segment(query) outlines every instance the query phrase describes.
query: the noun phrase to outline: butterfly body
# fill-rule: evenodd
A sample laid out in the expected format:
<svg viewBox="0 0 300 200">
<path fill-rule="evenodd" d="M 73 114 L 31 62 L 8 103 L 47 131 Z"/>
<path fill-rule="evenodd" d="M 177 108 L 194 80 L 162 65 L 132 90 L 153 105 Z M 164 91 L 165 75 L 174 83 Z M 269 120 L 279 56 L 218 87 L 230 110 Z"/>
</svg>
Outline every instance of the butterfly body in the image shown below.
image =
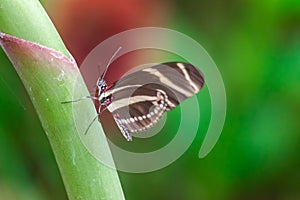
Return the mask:
<svg viewBox="0 0 300 200">
<path fill-rule="evenodd" d="M 158 122 L 166 112 L 173 109 L 181 102 L 199 92 L 204 83 L 204 77 L 199 69 L 190 64 L 181 62 L 170 62 L 148 67 L 147 67 L 129 74 L 123 77 L 118 81 L 109 86 L 105 82 L 102 78 L 99 78 L 97 82 L 96 99 L 95 104 L 99 114 L 101 111 L 101 106 L 104 105 L 111 112 L 116 123 L 124 136 L 128 141 L 132 140 L 131 133 L 135 133 L 144 131 L 150 128 Z"/>
</svg>

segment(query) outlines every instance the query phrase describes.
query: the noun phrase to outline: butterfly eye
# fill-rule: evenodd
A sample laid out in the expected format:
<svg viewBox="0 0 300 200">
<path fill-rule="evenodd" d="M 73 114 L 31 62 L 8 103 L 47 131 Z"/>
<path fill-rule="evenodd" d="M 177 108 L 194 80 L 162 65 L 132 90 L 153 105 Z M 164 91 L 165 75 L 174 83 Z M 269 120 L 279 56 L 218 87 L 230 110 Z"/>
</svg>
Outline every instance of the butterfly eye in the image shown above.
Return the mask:
<svg viewBox="0 0 300 200">
<path fill-rule="evenodd" d="M 97 83 L 98 87 L 101 87 L 103 84 L 103 80 L 98 81 L 98 85 Z"/>
</svg>

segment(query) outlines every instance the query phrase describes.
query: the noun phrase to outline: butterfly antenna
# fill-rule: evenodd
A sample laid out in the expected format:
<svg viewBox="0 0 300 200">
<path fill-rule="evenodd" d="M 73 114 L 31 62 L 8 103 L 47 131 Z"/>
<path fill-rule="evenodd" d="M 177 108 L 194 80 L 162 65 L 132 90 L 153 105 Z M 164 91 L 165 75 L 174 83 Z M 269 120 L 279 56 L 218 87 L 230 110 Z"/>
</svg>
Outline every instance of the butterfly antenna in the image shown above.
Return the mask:
<svg viewBox="0 0 300 200">
<path fill-rule="evenodd" d="M 93 118 L 93 119 L 87 128 L 84 134 L 85 136 L 92 125 L 101 114 L 103 111 L 107 109 L 107 107 L 105 107 L 102 111 L 98 113 L 96 117 Z"/>
<path fill-rule="evenodd" d="M 107 71 L 109 66 L 112 62 L 113 59 L 122 48 L 121 45 L 115 52 L 111 58 L 110 59 L 105 68 L 105 70 L 102 75 L 101 78 L 102 79 L 103 79 Z"/>
<path fill-rule="evenodd" d="M 97 70 L 99 78 L 101 75 L 101 69 L 100 71 L 101 64 L 97 64 Z"/>
</svg>

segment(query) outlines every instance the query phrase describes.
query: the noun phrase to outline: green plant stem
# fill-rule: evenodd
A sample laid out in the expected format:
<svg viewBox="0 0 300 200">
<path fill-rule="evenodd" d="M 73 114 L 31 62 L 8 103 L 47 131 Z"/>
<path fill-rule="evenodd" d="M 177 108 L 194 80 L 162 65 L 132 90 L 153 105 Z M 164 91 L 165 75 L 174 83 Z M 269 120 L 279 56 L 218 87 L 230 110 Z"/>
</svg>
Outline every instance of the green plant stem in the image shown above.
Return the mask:
<svg viewBox="0 0 300 200">
<path fill-rule="evenodd" d="M 16 38 L 5 35 L 1 35 L 0 40 L 1 45 L 12 62 L 24 85 L 32 101 L 50 143 L 60 170 L 69 199 L 111 199 L 116 200 L 124 198 L 118 175 L 116 170 L 108 167 L 96 160 L 87 150 L 82 143 L 79 136 L 83 132 L 78 132 L 76 126 L 87 127 L 91 121 L 86 119 L 91 119 L 97 115 L 91 101 L 74 105 L 61 104 L 62 101 L 73 99 L 74 85 L 78 95 L 86 96 L 88 92 L 76 64 L 69 59 L 71 57 L 47 15 L 37 0 L 2 0 L 0 3 L 0 31 L 19 37 Z M 112 160 L 111 152 L 105 139 L 99 141 L 100 146 L 99 149 Z M 73 115 L 73 106 L 77 106 L 82 112 L 82 119 L 80 125 L 76 124 Z M 89 130 L 90 137 L 96 136 L 95 132 L 99 132 L 105 138 L 103 131 L 98 123 Z M 31 41 L 53 49 L 53 50 L 28 42 Z M 25 40 L 17 39 L 21 38 Z"/>
</svg>

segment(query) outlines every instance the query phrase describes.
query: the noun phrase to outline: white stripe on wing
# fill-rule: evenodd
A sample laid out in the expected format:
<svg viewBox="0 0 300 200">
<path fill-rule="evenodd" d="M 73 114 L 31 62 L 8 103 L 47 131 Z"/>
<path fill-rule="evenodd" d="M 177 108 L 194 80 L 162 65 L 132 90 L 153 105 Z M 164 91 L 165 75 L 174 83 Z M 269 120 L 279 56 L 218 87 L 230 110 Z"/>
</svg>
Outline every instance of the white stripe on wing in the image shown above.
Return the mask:
<svg viewBox="0 0 300 200">
<path fill-rule="evenodd" d="M 108 107 L 108 109 L 111 113 L 112 112 L 125 106 L 130 106 L 128 105 L 132 104 L 145 101 L 155 101 L 157 100 L 157 96 L 153 96 L 139 95 L 140 96 L 135 96 L 127 98 L 120 99 L 113 101 L 112 102 Z"/>
<path fill-rule="evenodd" d="M 193 88 L 194 88 L 195 92 L 198 92 L 200 90 L 195 83 L 191 80 L 190 76 L 187 71 L 183 63 L 177 63 L 177 65 L 182 71 L 186 79 Z"/>
<path fill-rule="evenodd" d="M 163 83 L 169 87 L 179 92 L 180 93 L 181 93 L 187 97 L 189 97 L 193 95 L 194 94 L 185 89 L 180 87 L 175 84 L 160 72 L 156 69 L 150 68 L 145 68 L 147 69 L 143 69 L 142 71 L 147 72 L 155 76 Z"/>
</svg>

